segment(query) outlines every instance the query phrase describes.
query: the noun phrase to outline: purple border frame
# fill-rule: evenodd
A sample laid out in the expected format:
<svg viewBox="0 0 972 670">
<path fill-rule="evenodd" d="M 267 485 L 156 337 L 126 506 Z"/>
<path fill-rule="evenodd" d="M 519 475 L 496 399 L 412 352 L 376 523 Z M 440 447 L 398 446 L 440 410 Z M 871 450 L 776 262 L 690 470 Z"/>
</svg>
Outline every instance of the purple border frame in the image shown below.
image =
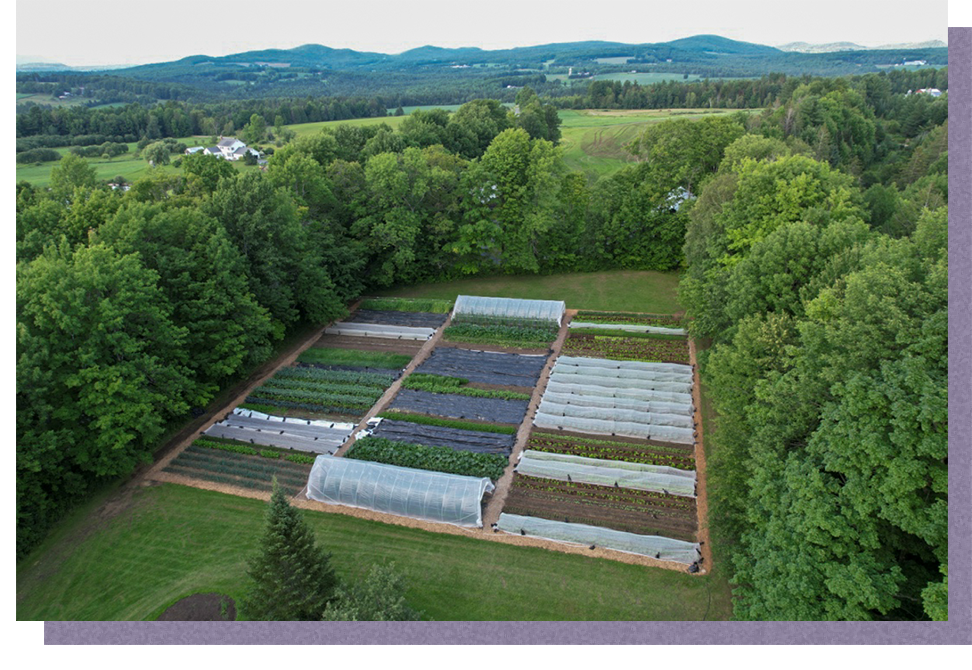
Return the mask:
<svg viewBox="0 0 972 670">
<path fill-rule="evenodd" d="M 970 566 L 972 549 L 972 475 L 970 411 L 972 404 L 972 282 L 969 265 L 972 254 L 972 132 L 972 28 L 949 28 L 950 81 L 949 86 L 950 126 L 949 133 L 950 213 L 949 222 L 949 414 L 952 420 L 949 435 L 949 532 L 950 589 L 948 622 L 805 622 L 420 622 L 416 623 L 218 622 L 44 622 L 45 644 L 60 645 L 85 644 L 360 644 L 523 644 L 524 639 L 552 644 L 972 644 L 972 600 L 970 590 Z"/>
</svg>

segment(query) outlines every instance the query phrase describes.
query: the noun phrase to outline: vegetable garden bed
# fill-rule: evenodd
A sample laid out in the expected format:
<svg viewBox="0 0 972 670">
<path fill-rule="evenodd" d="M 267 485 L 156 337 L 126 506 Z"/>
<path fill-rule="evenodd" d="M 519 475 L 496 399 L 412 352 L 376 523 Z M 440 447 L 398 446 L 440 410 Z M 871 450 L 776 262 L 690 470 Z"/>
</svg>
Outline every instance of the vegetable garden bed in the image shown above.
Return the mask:
<svg viewBox="0 0 972 670">
<path fill-rule="evenodd" d="M 447 313 L 397 311 L 393 310 L 381 310 L 359 309 L 345 321 L 349 323 L 363 323 L 400 326 L 438 329 L 444 324 L 448 317 Z"/>
<path fill-rule="evenodd" d="M 421 312 L 443 314 L 448 315 L 452 310 L 454 302 L 450 300 L 432 299 L 415 299 L 386 297 L 388 298 L 368 298 L 362 301 L 360 310 L 398 311 L 405 312 Z"/>
<path fill-rule="evenodd" d="M 411 468 L 475 477 L 486 477 L 492 480 L 499 479 L 508 463 L 508 457 L 502 454 L 459 451 L 444 446 L 427 446 L 369 436 L 357 440 L 343 456 L 347 458 L 374 462 Z"/>
<path fill-rule="evenodd" d="M 671 315 L 613 312 L 583 311 L 578 311 L 571 321 L 589 322 L 607 324 L 624 324 L 657 326 L 677 328 L 682 326 L 682 322 L 679 317 Z"/>
<path fill-rule="evenodd" d="M 438 346 L 434 349 L 429 358 L 416 368 L 415 373 L 439 375 L 463 378 L 476 383 L 523 387 L 533 387 L 537 382 L 541 372 L 547 361 L 547 356 L 537 356 L 517 354 L 475 351 L 453 347 Z"/>
<path fill-rule="evenodd" d="M 573 455 L 594 458 L 672 467 L 687 470 L 694 469 L 695 463 L 693 453 L 683 445 L 669 445 L 617 440 L 607 440 L 533 430 L 525 447 L 530 450 Z"/>
<path fill-rule="evenodd" d="M 251 447 L 241 444 L 213 442 L 227 446 L 221 447 L 206 446 L 206 438 L 201 438 L 178 455 L 163 471 L 173 474 L 205 481 L 261 491 L 271 491 L 274 476 L 285 492 L 292 496 L 299 493 L 306 485 L 312 458 L 301 455 L 305 460 L 301 462 L 295 462 L 281 452 L 270 450 L 246 452 Z"/>
<path fill-rule="evenodd" d="M 650 336 L 638 337 L 621 337 L 571 333 L 565 342 L 562 351 L 564 355 L 650 362 L 689 363 L 689 351 L 687 339 L 674 339 Z"/>
<path fill-rule="evenodd" d="M 644 535 L 658 535 L 694 543 L 697 527 L 695 499 L 661 493 L 539 478 L 515 474 L 503 509 L 504 513 L 598 526 Z"/>
<path fill-rule="evenodd" d="M 515 438 L 513 434 L 503 434 L 474 430 L 465 430 L 440 426 L 429 426 L 403 421 L 383 419 L 373 431 L 373 435 L 390 440 L 437 447 L 447 447 L 455 450 L 482 453 L 501 454 L 508 457 L 513 449 Z"/>
<path fill-rule="evenodd" d="M 513 348 L 538 349 L 548 348 L 556 338 L 559 330 L 559 325 L 546 321 L 537 321 L 486 316 L 456 315 L 442 337 L 448 341 L 494 345 Z"/>
<path fill-rule="evenodd" d="M 396 374 L 331 370 L 312 367 L 287 367 L 280 370 L 268 381 L 248 395 L 245 402 L 241 407 L 263 411 L 267 408 L 272 409 L 268 413 L 307 418 L 331 415 L 346 417 L 359 417 L 369 410 L 396 378 Z"/>
<path fill-rule="evenodd" d="M 401 410 L 437 416 L 510 424 L 521 424 L 527 410 L 528 400 L 510 400 L 491 398 L 477 398 L 458 395 L 440 394 L 402 389 L 396 396 L 389 408 L 394 411 Z"/>
</svg>

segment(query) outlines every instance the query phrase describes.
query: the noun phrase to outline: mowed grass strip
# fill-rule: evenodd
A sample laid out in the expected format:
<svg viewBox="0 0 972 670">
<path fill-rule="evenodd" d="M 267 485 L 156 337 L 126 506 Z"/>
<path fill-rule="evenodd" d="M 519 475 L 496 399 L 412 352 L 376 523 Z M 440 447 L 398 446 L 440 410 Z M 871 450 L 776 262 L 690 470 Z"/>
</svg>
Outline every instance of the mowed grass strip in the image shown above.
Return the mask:
<svg viewBox="0 0 972 670">
<path fill-rule="evenodd" d="M 332 557 L 332 562 L 342 580 L 363 574 L 373 562 L 393 561 L 408 575 L 408 603 L 434 620 L 674 620 L 727 619 L 730 613 L 728 585 L 718 574 L 700 576 L 527 547 L 521 547 L 367 521 L 346 515 L 306 511 L 304 516 Z M 255 551 L 264 526 L 265 502 L 169 484 L 135 490 L 132 504 L 107 521 L 93 514 L 103 497 L 86 505 L 17 567 L 17 619 L 22 620 L 140 620 L 156 618 L 169 604 L 193 592 L 220 592 L 239 600 L 245 590 L 245 560 Z"/>
<path fill-rule="evenodd" d="M 670 314 L 682 311 L 677 299 L 679 274 L 675 272 L 635 271 L 617 270 L 588 273 L 573 273 L 536 276 L 501 276 L 477 278 L 391 289 L 383 293 L 391 296 L 415 298 L 434 298 L 454 300 L 459 295 L 488 296 L 527 299 L 564 300 L 568 309 L 579 309 Z"/>
</svg>

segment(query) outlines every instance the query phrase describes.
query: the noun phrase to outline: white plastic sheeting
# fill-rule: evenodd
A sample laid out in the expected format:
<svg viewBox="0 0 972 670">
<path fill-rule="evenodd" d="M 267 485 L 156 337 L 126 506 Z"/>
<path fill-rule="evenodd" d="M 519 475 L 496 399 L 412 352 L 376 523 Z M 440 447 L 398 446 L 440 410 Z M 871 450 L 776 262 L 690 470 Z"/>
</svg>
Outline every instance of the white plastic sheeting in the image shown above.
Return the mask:
<svg viewBox="0 0 972 670">
<path fill-rule="evenodd" d="M 627 398 L 607 397 L 554 392 L 547 389 L 543 396 L 544 400 L 556 405 L 572 405 L 610 409 L 619 409 L 661 414 L 676 414 L 690 417 L 693 413 L 691 404 L 661 401 L 647 401 Z"/>
<path fill-rule="evenodd" d="M 553 393 L 572 394 L 580 396 L 593 396 L 609 398 L 625 398 L 673 403 L 692 407 L 692 394 L 637 388 L 612 388 L 603 386 L 560 382 L 552 377 L 546 386 L 545 393 Z M 563 376 L 557 379 L 565 379 Z"/>
<path fill-rule="evenodd" d="M 599 459 L 563 454 L 525 450 L 515 470 L 521 474 L 536 477 L 650 491 L 694 498 L 695 494 L 696 472 L 663 466 Z"/>
<path fill-rule="evenodd" d="M 694 444 L 694 429 L 643 423 L 612 420 L 605 420 L 548 414 L 538 411 L 533 424 L 540 428 L 553 429 L 560 429 L 597 435 L 631 437 L 641 439 L 647 439 L 680 444 Z"/>
<path fill-rule="evenodd" d="M 362 337 L 371 337 L 385 339 L 418 340 L 426 340 L 432 337 L 436 329 L 426 328 L 378 324 L 346 322 L 337 322 L 325 329 L 325 334 L 332 335 L 340 335 Z"/>
<path fill-rule="evenodd" d="M 266 446 L 272 446 L 314 453 L 333 453 L 341 446 L 355 428 L 354 424 L 315 421 L 311 422 L 301 419 L 289 419 L 241 409 L 228 418 L 213 425 L 204 432 L 208 436 L 241 441 Z"/>
<path fill-rule="evenodd" d="M 545 394 L 540 404 L 538 411 L 544 414 L 556 416 L 566 416 L 584 419 L 613 420 L 617 421 L 648 424 L 658 426 L 670 426 L 690 429 L 694 427 L 693 417 L 682 414 L 666 414 L 654 413 L 636 409 L 625 409 L 614 407 L 593 407 L 576 404 L 560 404 L 548 399 Z"/>
<path fill-rule="evenodd" d="M 681 563 L 688 565 L 695 563 L 701 555 L 699 544 L 659 536 L 641 535 L 581 524 L 568 523 L 538 518 L 502 513 L 496 526 L 500 531 L 520 535 L 522 530 L 525 535 L 571 544 L 586 546 L 594 545 L 599 547 Z"/>
<path fill-rule="evenodd" d="M 641 371 L 646 372 L 671 372 L 681 374 L 685 380 L 692 381 L 692 365 L 676 363 L 629 361 L 623 361 L 584 357 L 561 356 L 557 363 L 581 367 L 622 370 L 633 372 Z"/>
<path fill-rule="evenodd" d="M 481 499 L 485 493 L 493 491 L 495 487 L 488 478 L 479 478 L 434 472 L 322 455 L 316 459 L 309 476 L 307 495 L 312 500 L 361 508 L 401 516 L 468 527 L 482 527 Z"/>
<path fill-rule="evenodd" d="M 235 415 L 242 416 L 269 421 L 287 423 L 292 425 L 297 424 L 303 424 L 349 431 L 354 430 L 355 424 L 343 422 L 336 422 L 319 419 L 315 420 L 293 417 L 284 417 L 267 414 L 254 410 L 238 407 L 231 412 Z"/>
<path fill-rule="evenodd" d="M 556 322 L 560 326 L 566 308 L 564 301 L 533 300 L 459 295 L 455 303 L 453 315 L 488 316 L 510 319 L 520 319 Z"/>
<path fill-rule="evenodd" d="M 568 326 L 575 329 L 592 329 L 615 330 L 630 332 L 676 335 L 687 335 L 686 331 L 681 328 L 675 328 L 635 324 L 616 324 L 598 323 L 578 321 L 572 321 Z"/>
</svg>

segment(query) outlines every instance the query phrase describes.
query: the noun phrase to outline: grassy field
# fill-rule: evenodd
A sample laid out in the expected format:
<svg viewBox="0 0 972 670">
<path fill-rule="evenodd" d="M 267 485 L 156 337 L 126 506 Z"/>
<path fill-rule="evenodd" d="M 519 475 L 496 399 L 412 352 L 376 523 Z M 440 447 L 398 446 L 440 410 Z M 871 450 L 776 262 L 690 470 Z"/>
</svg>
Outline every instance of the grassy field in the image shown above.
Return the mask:
<svg viewBox="0 0 972 670">
<path fill-rule="evenodd" d="M 624 149 L 625 145 L 636 139 L 648 125 L 671 119 L 695 119 L 734 112 L 739 110 L 719 109 L 704 110 L 698 109 L 664 109 L 660 110 L 560 110 L 562 138 L 560 143 L 564 151 L 564 159 L 569 169 L 587 173 L 593 176 L 609 175 L 629 164 L 634 162 L 634 158 Z"/>
<path fill-rule="evenodd" d="M 304 512 L 319 541 L 333 554 L 332 561 L 342 579 L 358 576 L 374 562 L 393 561 L 409 577 L 409 603 L 434 620 L 713 620 L 729 617 L 729 593 L 725 581 L 716 573 L 702 577 L 531 548 L 512 546 L 388 525 L 336 514 Z M 169 484 L 140 489 L 109 518 L 95 514 L 99 501 L 94 501 L 18 566 L 17 577 L 17 620 L 153 620 L 171 603 L 194 592 L 220 592 L 239 599 L 245 586 L 245 559 L 253 552 L 262 531 L 265 502 Z"/>
<path fill-rule="evenodd" d="M 290 125 L 286 127 L 294 131 L 298 137 L 317 134 L 327 127 L 335 127 L 339 125 L 364 126 L 378 125 L 384 122 L 393 128 L 397 128 L 405 117 L 385 116 L 387 117 L 375 117 L 334 121 L 329 121 Z"/>
<path fill-rule="evenodd" d="M 410 287 L 400 287 L 384 291 L 380 295 L 414 298 L 433 298 L 454 300 L 459 294 L 516 298 L 564 300 L 568 309 L 581 309 L 657 313 L 675 313 L 681 311 L 677 298 L 678 274 L 649 271 L 608 271 L 592 273 L 576 273 L 541 276 L 504 276 L 467 279 L 437 284 L 426 284 Z"/>
</svg>

